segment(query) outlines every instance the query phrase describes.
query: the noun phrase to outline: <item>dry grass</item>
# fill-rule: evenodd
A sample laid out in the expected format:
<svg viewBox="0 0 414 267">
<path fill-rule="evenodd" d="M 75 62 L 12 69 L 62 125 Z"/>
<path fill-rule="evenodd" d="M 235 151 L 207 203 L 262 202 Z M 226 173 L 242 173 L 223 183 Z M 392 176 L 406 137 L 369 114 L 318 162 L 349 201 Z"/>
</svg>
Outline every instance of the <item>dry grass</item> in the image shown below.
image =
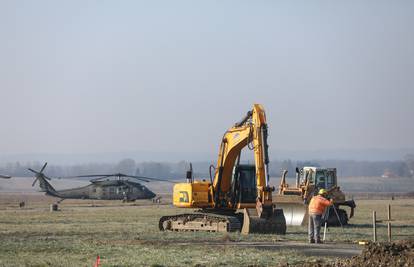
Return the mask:
<svg viewBox="0 0 414 267">
<path fill-rule="evenodd" d="M 298 251 L 288 250 L 271 251 L 255 248 L 231 246 L 236 241 L 257 241 L 276 242 L 286 240 L 306 241 L 306 229 L 302 227 L 290 227 L 286 236 L 260 235 L 243 236 L 237 233 L 231 233 L 228 239 L 235 241 L 228 245 L 205 245 L 204 240 L 211 244 L 223 242 L 223 233 L 192 233 L 158 232 L 158 218 L 163 215 L 180 213 L 184 211 L 167 205 L 153 205 L 150 201 L 122 204 L 116 201 L 64 201 L 61 206 L 62 211 L 49 213 L 49 204 L 55 200 L 37 195 L 24 196 L 29 205 L 24 209 L 17 208 L 21 196 L 3 194 L 0 198 L 0 266 L 92 266 L 96 255 L 101 255 L 103 266 L 193 266 L 197 265 L 206 266 L 276 266 L 280 263 L 294 263 L 317 259 L 306 257 Z M 355 219 L 350 220 L 354 225 L 345 229 L 335 228 L 328 229 L 328 241 L 350 242 L 371 238 L 371 209 L 377 210 L 379 220 L 386 217 L 386 206 L 390 201 L 377 201 L 365 200 L 359 202 Z M 414 200 L 392 200 L 394 217 L 406 220 L 414 220 Z M 414 235 L 414 226 L 410 224 L 394 228 L 395 239 L 406 239 Z M 385 226 L 379 228 L 379 239 L 385 240 L 386 230 Z"/>
</svg>

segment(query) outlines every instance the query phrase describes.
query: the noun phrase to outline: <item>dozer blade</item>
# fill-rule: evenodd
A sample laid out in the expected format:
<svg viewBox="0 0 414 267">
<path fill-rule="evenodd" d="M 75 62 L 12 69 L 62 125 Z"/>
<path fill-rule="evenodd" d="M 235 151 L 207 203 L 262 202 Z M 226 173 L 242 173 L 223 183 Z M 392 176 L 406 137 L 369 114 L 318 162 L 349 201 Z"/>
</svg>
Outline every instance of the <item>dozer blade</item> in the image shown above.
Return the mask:
<svg viewBox="0 0 414 267">
<path fill-rule="evenodd" d="M 302 203 L 298 204 L 299 203 L 284 203 L 278 205 L 278 208 L 283 209 L 286 221 L 286 224 L 290 226 L 302 226 L 306 225 L 307 221 L 307 206 Z"/>
<path fill-rule="evenodd" d="M 283 210 L 284 216 L 285 216 L 286 224 L 290 226 L 305 226 L 307 223 L 308 214 L 308 210 L 307 205 L 304 204 L 302 199 L 297 196 L 284 195 L 280 195 L 275 198 L 276 203 L 276 207 Z"/>
<path fill-rule="evenodd" d="M 242 231 L 240 232 L 243 234 L 257 233 L 270 234 L 280 234 L 284 235 L 286 232 L 286 224 L 284 215 L 282 210 L 274 210 L 272 215 L 268 218 L 259 218 L 256 208 L 246 209 L 245 207 L 244 211 Z"/>
</svg>

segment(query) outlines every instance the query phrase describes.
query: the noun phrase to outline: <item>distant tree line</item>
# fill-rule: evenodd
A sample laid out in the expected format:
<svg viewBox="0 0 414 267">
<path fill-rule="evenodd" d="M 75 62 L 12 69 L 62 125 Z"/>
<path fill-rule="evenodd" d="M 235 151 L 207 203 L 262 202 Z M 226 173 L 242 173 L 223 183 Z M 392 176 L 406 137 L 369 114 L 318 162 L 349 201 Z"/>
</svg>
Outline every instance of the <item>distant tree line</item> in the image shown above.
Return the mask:
<svg viewBox="0 0 414 267">
<path fill-rule="evenodd" d="M 188 163 L 182 161 L 177 163 L 157 162 L 144 162 L 138 163 L 132 159 L 124 159 L 116 163 L 90 163 L 70 165 L 54 165 L 53 163 L 49 163 L 44 172 L 47 176 L 54 177 L 61 177 L 82 175 L 95 174 L 109 174 L 120 173 L 139 176 L 154 177 L 165 179 L 174 179 L 184 177 Z M 0 173 L 18 177 L 29 177 L 34 175 L 27 168 L 31 168 L 37 171 L 41 169 L 44 163 L 36 162 L 29 162 L 25 163 L 16 162 L 12 163 L 0 164 Z"/>
<path fill-rule="evenodd" d="M 404 161 L 364 161 L 342 160 L 325 160 L 303 161 L 297 161 L 285 160 L 283 161 L 272 161 L 270 167 L 270 172 L 272 176 L 279 176 L 282 169 L 288 170 L 289 176 L 294 176 L 296 167 L 310 166 L 334 168 L 337 168 L 338 176 L 349 177 L 377 177 L 382 176 L 386 171 L 400 177 L 414 177 L 414 164 L 410 166 L 408 162 Z"/>
<path fill-rule="evenodd" d="M 93 163 L 70 165 L 59 165 L 49 164 L 45 170 L 45 174 L 52 177 L 60 177 L 93 174 L 104 174 L 121 173 L 140 176 L 153 177 L 165 179 L 184 179 L 186 170 L 189 168 L 189 162 L 183 161 L 174 163 L 164 162 L 137 162 L 132 159 L 124 159 L 116 163 Z M 283 169 L 288 170 L 288 176 L 294 176 L 296 167 L 310 166 L 329 167 L 336 167 L 338 170 L 338 175 L 347 177 L 372 176 L 381 176 L 386 171 L 400 177 L 414 177 L 414 155 L 407 155 L 404 160 L 398 161 L 363 161 L 339 160 L 291 161 L 293 160 L 273 161 L 270 162 L 270 175 L 274 177 L 278 177 Z M 34 162 L 25 163 L 15 162 L 0 164 L 0 173 L 18 177 L 23 177 L 32 176 L 32 173 L 27 170 L 28 167 L 39 171 L 44 163 Z M 193 162 L 194 177 L 209 179 L 209 168 L 214 162 Z M 214 175 L 214 167 L 211 174 Z"/>
</svg>

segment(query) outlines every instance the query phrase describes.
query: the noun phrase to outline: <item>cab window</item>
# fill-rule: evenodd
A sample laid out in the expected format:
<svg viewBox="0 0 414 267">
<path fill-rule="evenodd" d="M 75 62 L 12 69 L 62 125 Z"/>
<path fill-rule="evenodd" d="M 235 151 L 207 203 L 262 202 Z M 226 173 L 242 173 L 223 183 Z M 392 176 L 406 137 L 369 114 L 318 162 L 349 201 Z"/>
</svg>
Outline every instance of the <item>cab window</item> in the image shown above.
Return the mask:
<svg viewBox="0 0 414 267">
<path fill-rule="evenodd" d="M 326 180 L 325 173 L 320 171 L 319 170 L 316 174 L 316 180 L 315 178 L 316 184 L 316 186 L 320 188 L 326 188 Z"/>
<path fill-rule="evenodd" d="M 184 191 L 180 191 L 179 193 L 180 199 L 179 197 L 179 202 L 183 202 L 188 203 L 189 201 L 188 192 Z"/>
<path fill-rule="evenodd" d="M 315 172 L 311 171 L 306 171 L 305 174 L 304 181 L 307 178 L 310 184 L 313 184 L 315 180 Z"/>
<path fill-rule="evenodd" d="M 336 185 L 335 176 L 333 172 L 328 172 L 327 175 L 327 188 L 331 188 L 335 186 Z"/>
</svg>

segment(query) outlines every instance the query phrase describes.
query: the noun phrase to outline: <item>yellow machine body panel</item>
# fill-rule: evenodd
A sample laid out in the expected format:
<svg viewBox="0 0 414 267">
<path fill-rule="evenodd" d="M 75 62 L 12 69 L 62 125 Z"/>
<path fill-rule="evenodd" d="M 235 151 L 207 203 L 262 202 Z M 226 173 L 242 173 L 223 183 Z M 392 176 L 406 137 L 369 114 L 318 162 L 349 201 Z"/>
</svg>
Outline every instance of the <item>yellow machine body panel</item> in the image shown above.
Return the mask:
<svg viewBox="0 0 414 267">
<path fill-rule="evenodd" d="M 202 181 L 195 181 L 192 183 L 179 183 L 174 185 L 173 194 L 173 202 L 174 206 L 182 208 L 200 208 L 211 207 L 213 203 L 209 203 L 209 187 L 210 183 Z"/>
</svg>

